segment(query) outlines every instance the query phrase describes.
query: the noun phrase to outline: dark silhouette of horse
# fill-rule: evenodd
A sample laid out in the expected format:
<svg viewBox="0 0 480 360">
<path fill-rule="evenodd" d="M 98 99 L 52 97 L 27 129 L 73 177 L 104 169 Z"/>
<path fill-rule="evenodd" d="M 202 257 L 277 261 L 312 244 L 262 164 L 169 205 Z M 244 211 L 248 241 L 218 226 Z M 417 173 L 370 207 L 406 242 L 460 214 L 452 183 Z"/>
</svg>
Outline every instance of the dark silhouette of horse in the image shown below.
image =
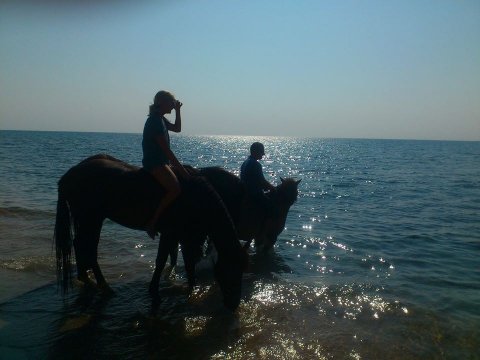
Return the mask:
<svg viewBox="0 0 480 360">
<path fill-rule="evenodd" d="M 278 235 L 283 231 L 288 213 L 289 209 L 297 199 L 298 195 L 298 184 L 302 181 L 291 178 L 284 179 L 280 177 L 281 183 L 275 187 L 275 190 L 266 194 L 269 204 L 269 209 L 264 208 L 249 196 L 244 185 L 237 176 L 224 169 L 217 167 L 206 167 L 198 170 L 198 174 L 205 177 L 221 197 L 230 213 L 235 224 L 240 239 L 247 241 L 248 247 L 254 238 L 256 248 L 266 251 L 273 247 L 277 240 Z"/>
<path fill-rule="evenodd" d="M 71 261 L 73 245 L 77 267 L 77 278 L 87 284 L 91 283 L 87 271 L 92 270 L 99 288 L 110 291 L 97 261 L 97 250 L 103 221 L 108 218 L 117 223 L 132 229 L 145 230 L 147 222 L 152 216 L 163 193 L 162 189 L 148 172 L 107 155 L 95 155 L 84 160 L 67 171 L 59 181 L 57 211 L 54 237 L 55 241 L 57 264 L 57 278 L 64 292 L 71 284 L 72 278 Z M 223 294 L 225 306 L 233 310 L 240 304 L 242 274 L 246 266 L 247 254 L 240 244 L 231 218 L 220 197 L 206 181 L 200 177 L 192 177 L 182 183 L 182 193 L 158 222 L 158 230 L 163 233 L 174 234 L 187 249 L 191 241 L 207 233 L 218 251 L 218 259 L 214 267 L 214 274 Z"/>
<path fill-rule="evenodd" d="M 219 167 L 209 167 L 198 169 L 186 166 L 190 174 L 205 177 L 221 197 L 229 212 L 235 224 L 239 239 L 246 241 L 245 247 L 248 248 L 253 239 L 255 239 L 255 245 L 258 251 L 268 251 L 276 243 L 278 235 L 283 231 L 290 206 L 296 201 L 298 195 L 298 185 L 301 180 L 295 180 L 291 178 L 281 179 L 281 183 L 267 195 L 269 204 L 269 209 L 264 208 L 250 198 L 243 183 L 237 176 Z M 155 269 L 150 286 L 150 291 L 157 291 L 161 274 L 164 268 L 169 254 L 172 267 L 176 265 L 178 253 L 178 244 L 181 240 L 178 233 L 165 232 L 161 234 Z M 195 285 L 195 264 L 201 257 L 206 234 L 198 233 L 195 239 L 182 248 L 187 278 L 190 286 Z"/>
</svg>

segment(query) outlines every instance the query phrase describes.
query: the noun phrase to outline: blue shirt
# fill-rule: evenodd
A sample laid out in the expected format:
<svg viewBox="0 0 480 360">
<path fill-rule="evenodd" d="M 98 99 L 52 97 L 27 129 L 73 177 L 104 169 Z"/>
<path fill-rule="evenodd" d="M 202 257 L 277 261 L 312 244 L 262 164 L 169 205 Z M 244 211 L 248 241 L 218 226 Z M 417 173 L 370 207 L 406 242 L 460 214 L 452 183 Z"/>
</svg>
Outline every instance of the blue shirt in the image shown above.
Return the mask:
<svg viewBox="0 0 480 360">
<path fill-rule="evenodd" d="M 255 196 L 263 196 L 263 191 L 265 180 L 261 164 L 253 157 L 249 156 L 243 163 L 241 167 L 240 175 L 240 179 L 246 184 L 247 189 L 249 193 Z"/>
<path fill-rule="evenodd" d="M 169 148 L 170 146 L 170 140 L 168 131 L 166 125 L 166 121 L 165 117 L 153 114 L 149 116 L 146 121 L 143 132 L 142 148 L 143 152 L 143 157 L 142 162 L 143 166 L 147 171 L 159 166 L 171 163 L 170 162 L 166 153 L 162 149 L 156 140 L 156 136 L 163 136 Z"/>
</svg>

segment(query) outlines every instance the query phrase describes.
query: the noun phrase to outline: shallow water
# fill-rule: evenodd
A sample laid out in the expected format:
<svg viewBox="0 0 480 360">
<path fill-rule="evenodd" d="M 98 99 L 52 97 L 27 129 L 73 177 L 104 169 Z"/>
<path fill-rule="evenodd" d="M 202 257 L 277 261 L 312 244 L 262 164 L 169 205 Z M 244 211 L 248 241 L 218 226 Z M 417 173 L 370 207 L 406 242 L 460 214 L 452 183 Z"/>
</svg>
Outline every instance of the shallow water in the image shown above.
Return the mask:
<svg viewBox="0 0 480 360">
<path fill-rule="evenodd" d="M 52 239 L 56 199 L 56 182 L 67 169 L 93 153 L 105 152 L 137 165 L 141 159 L 141 136 L 135 134 L 46 133 L 0 131 L 0 303 L 0 353 L 12 358 L 56 358 L 71 354 L 75 358 L 254 358 L 273 359 L 337 358 L 370 359 L 479 358 L 480 298 L 480 237 L 480 142 L 451 142 L 227 137 L 172 136 L 172 147 L 182 161 L 197 166 L 223 166 L 237 173 L 251 142 L 258 140 L 264 142 L 268 155 L 263 163 L 266 176 L 276 184 L 280 176 L 301 178 L 299 199 L 293 206 L 273 253 L 263 256 L 251 250 L 250 267 L 244 278 L 242 302 L 235 315 L 228 313 L 222 306 L 221 297 L 212 277 L 212 258 L 206 258 L 198 265 L 200 284 L 193 294 L 186 293 L 183 263 L 162 279 L 159 302 L 152 301 L 147 290 L 158 245 L 141 232 L 128 230 L 110 222 L 105 223 L 100 244 L 100 264 L 116 295 L 108 298 L 76 288 L 63 300 L 56 287 Z"/>
</svg>

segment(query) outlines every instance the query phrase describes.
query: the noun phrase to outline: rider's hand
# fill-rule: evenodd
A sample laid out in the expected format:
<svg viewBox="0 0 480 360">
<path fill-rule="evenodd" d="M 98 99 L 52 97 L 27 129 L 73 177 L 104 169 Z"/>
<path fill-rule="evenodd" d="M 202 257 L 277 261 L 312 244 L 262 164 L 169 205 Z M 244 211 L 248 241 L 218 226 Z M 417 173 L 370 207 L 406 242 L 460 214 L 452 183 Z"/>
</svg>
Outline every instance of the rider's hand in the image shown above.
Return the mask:
<svg viewBox="0 0 480 360">
<path fill-rule="evenodd" d="M 180 111 L 181 106 L 182 108 L 183 103 L 177 100 L 175 100 L 174 107 L 175 111 Z"/>
</svg>

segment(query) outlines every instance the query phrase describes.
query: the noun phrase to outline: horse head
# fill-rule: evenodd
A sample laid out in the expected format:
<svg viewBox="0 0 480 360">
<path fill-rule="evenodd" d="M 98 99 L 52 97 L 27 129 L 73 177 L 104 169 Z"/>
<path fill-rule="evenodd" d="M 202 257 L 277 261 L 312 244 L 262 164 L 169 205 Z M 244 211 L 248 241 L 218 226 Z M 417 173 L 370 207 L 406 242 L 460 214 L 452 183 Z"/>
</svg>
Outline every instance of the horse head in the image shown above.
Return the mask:
<svg viewBox="0 0 480 360">
<path fill-rule="evenodd" d="M 289 208 L 296 201 L 298 197 L 298 185 L 302 180 L 297 180 L 290 178 L 284 179 L 280 177 L 281 183 L 277 185 L 275 191 L 280 201 Z"/>
<path fill-rule="evenodd" d="M 262 232 L 263 241 L 259 241 L 263 244 L 263 249 L 266 250 L 270 249 L 276 242 L 279 235 L 284 229 L 286 220 L 290 207 L 294 204 L 298 197 L 298 185 L 302 179 L 296 180 L 292 178 L 288 178 L 286 179 L 280 178 L 281 182 L 270 194 L 270 198 L 272 207 L 271 214 L 267 216 Z"/>
<path fill-rule="evenodd" d="M 234 224 L 226 207 L 215 189 L 202 177 L 193 176 L 183 187 L 181 196 L 184 201 L 184 207 L 179 215 L 182 219 L 183 224 L 181 225 L 186 233 L 191 233 L 190 240 L 183 245 L 193 247 L 197 245 L 191 239 L 203 239 L 206 233 L 213 243 L 218 254 L 218 258 L 214 267 L 214 276 L 223 294 L 225 306 L 233 311 L 240 305 L 243 272 L 246 268 L 247 254 L 240 244 Z"/>
</svg>

